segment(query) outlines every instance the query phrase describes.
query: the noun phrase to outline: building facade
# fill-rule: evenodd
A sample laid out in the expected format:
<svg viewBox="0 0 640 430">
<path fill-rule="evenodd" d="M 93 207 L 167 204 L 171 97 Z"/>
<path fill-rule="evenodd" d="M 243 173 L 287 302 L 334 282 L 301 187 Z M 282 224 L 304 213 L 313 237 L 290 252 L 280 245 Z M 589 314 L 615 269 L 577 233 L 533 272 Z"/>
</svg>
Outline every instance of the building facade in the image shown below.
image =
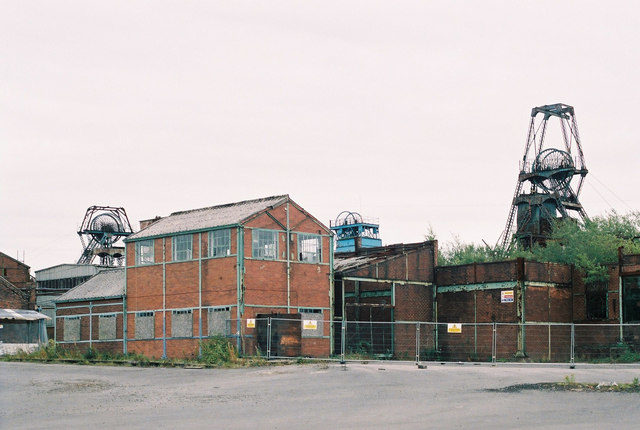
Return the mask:
<svg viewBox="0 0 640 430">
<path fill-rule="evenodd" d="M 113 268 L 102 270 L 85 282 L 53 299 L 55 308 L 55 337 L 57 344 L 64 348 L 86 349 L 91 348 L 101 352 L 122 353 L 124 349 L 123 327 L 125 277 L 124 268 Z"/>
<path fill-rule="evenodd" d="M 35 305 L 35 299 L 34 284 L 30 274 L 30 267 L 24 263 L 1 252 L 0 253 L 0 308 L 17 309 L 34 309 Z"/>
<path fill-rule="evenodd" d="M 46 320 L 48 336 L 54 339 L 55 304 L 55 300 L 70 290 L 82 284 L 102 270 L 110 268 L 107 266 L 102 266 L 86 264 L 61 264 L 35 271 L 36 291 L 36 304 L 39 310 L 50 318 Z"/>
<path fill-rule="evenodd" d="M 126 289 L 124 335 L 124 351 L 141 353 L 151 357 L 185 357 L 198 355 L 200 342 L 212 336 L 225 336 L 235 341 L 241 353 L 254 354 L 259 343 L 255 320 L 258 315 L 279 314 L 299 314 L 303 320 L 315 320 L 315 329 L 303 329 L 299 340 L 302 355 L 314 356 L 327 355 L 331 352 L 332 288 L 333 247 L 330 230 L 287 196 L 283 195 L 181 212 L 144 222 L 141 230 L 126 239 Z"/>
</svg>

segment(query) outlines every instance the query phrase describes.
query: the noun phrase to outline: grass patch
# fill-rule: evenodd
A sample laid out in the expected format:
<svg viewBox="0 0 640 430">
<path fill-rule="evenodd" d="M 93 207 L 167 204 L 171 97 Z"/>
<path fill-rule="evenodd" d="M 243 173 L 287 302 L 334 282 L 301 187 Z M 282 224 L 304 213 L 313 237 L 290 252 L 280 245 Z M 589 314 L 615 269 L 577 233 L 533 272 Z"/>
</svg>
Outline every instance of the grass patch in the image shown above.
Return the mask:
<svg viewBox="0 0 640 430">
<path fill-rule="evenodd" d="M 216 337 L 203 341 L 200 345 L 202 353 L 199 357 L 197 353 L 192 357 L 184 359 L 157 359 L 134 353 L 124 354 L 98 351 L 92 348 L 84 350 L 60 348 L 53 340 L 32 352 L 20 351 L 12 355 L 0 356 L 0 361 L 24 361 L 33 362 L 87 364 L 106 365 L 118 365 L 148 367 L 161 367 L 216 368 L 221 367 L 230 368 L 251 367 L 271 365 L 281 365 L 294 363 L 294 361 L 268 361 L 261 356 L 253 357 L 239 357 L 236 347 L 227 339 L 223 337 Z"/>
<path fill-rule="evenodd" d="M 496 389 L 490 389 L 484 390 L 490 392 L 520 392 L 526 390 L 561 391 L 588 392 L 611 392 L 634 393 L 640 393 L 640 382 L 638 378 L 634 378 L 630 383 L 623 383 L 619 384 L 615 382 L 587 383 L 576 382 L 574 374 L 572 374 L 564 377 L 563 381 L 559 382 L 544 383 L 522 384 L 514 385 Z"/>
</svg>

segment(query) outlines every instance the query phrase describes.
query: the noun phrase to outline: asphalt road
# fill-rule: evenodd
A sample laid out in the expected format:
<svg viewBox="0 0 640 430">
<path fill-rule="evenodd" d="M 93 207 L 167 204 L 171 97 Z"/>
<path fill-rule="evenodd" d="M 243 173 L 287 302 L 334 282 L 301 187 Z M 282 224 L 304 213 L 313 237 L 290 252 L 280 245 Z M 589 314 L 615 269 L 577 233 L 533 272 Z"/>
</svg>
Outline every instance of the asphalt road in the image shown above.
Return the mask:
<svg viewBox="0 0 640 430">
<path fill-rule="evenodd" d="M 430 365 L 425 370 L 409 364 L 374 363 L 339 365 L 312 364 L 244 369 L 170 369 L 14 363 L 0 363 L 0 427 L 37 429 L 80 428 L 296 428 L 512 428 L 637 428 L 640 421 L 640 394 L 630 393 L 556 392 L 529 390 L 518 392 L 486 392 L 487 388 L 500 388 L 522 383 L 559 382 L 572 373 L 578 382 L 629 382 L 640 375 L 639 367 L 580 367 L 571 370 L 567 367 L 534 367 L 454 365 Z"/>
</svg>

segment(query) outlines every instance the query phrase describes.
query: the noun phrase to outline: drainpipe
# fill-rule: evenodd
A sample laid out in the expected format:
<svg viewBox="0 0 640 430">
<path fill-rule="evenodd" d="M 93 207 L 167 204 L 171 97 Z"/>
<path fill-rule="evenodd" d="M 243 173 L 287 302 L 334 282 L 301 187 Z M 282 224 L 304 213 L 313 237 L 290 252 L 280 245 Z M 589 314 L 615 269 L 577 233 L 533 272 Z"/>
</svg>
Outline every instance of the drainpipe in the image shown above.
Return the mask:
<svg viewBox="0 0 640 430">
<path fill-rule="evenodd" d="M 124 281 L 125 285 L 124 286 L 123 309 L 123 354 L 127 356 L 128 350 L 128 343 L 127 345 L 128 337 L 127 304 L 127 268 L 128 264 L 127 259 L 127 255 L 128 253 L 126 248 L 129 244 L 125 244 L 125 249 L 124 276 L 125 280 Z M 135 243 L 133 246 L 135 249 Z M 134 259 L 135 262 L 135 256 Z"/>
<path fill-rule="evenodd" d="M 623 256 L 623 247 L 619 247 L 618 250 L 618 297 L 619 329 L 619 340 L 621 344 L 624 338 L 623 329 L 623 285 L 622 278 Z"/>
<path fill-rule="evenodd" d="M 333 237 L 331 234 L 329 237 L 329 263 L 330 267 L 329 278 L 329 285 L 330 289 L 329 293 L 330 307 L 330 348 L 330 354 L 333 355 L 334 353 L 334 314 L 335 300 L 334 293 L 335 295 L 334 287 L 334 262 L 333 241 Z"/>
<path fill-rule="evenodd" d="M 241 337 L 242 323 L 241 294 L 242 278 L 244 267 L 244 230 L 242 226 L 238 226 L 237 231 L 237 281 L 237 292 L 236 315 L 236 346 L 238 351 L 241 351 Z"/>
<path fill-rule="evenodd" d="M 517 284 L 515 294 L 517 320 L 519 324 L 517 332 L 517 350 L 515 356 L 517 358 L 522 358 L 526 356 L 525 351 L 525 330 L 524 326 L 525 320 L 525 272 L 524 267 L 525 263 L 523 258 L 518 258 L 516 261 Z"/>
<path fill-rule="evenodd" d="M 166 332 L 166 239 L 167 238 L 163 237 L 162 241 L 163 251 L 162 276 L 162 290 L 163 302 L 162 309 L 163 315 L 162 326 L 163 352 L 162 357 L 163 359 L 167 357 Z M 155 315 L 154 317 L 154 324 L 155 322 Z"/>
<path fill-rule="evenodd" d="M 198 313 L 199 321 L 199 331 L 198 335 L 199 337 L 199 341 L 198 356 L 201 357 L 202 353 L 202 235 L 201 231 L 198 235 L 199 244 L 198 247 L 198 268 L 199 272 L 198 285 L 199 315 Z"/>
<path fill-rule="evenodd" d="M 291 272 L 290 259 L 290 225 L 289 204 L 288 201 L 285 208 L 286 214 L 286 252 L 287 274 L 287 313 L 291 313 L 290 290 L 290 276 Z"/>
</svg>

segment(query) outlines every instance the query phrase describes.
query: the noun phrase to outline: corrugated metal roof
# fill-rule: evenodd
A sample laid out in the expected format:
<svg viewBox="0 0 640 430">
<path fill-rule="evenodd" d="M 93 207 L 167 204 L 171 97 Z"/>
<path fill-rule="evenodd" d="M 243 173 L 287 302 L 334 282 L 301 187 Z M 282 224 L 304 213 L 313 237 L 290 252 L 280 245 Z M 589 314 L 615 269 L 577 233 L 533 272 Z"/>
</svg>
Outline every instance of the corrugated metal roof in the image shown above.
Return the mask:
<svg viewBox="0 0 640 430">
<path fill-rule="evenodd" d="M 7 320 L 16 320 L 31 321 L 45 319 L 51 319 L 51 318 L 43 314 L 33 310 L 11 309 L 0 309 L 0 320 L 4 319 Z"/>
<path fill-rule="evenodd" d="M 78 301 L 96 299 L 110 297 L 117 297 L 124 296 L 125 288 L 125 272 L 124 268 L 116 268 L 114 269 L 104 270 L 98 273 L 85 282 L 73 288 L 55 299 L 54 302 Z"/>
<path fill-rule="evenodd" d="M 367 256 L 354 256 L 346 258 L 342 258 L 336 257 L 334 261 L 334 271 L 344 271 L 364 265 L 375 262 L 380 257 L 373 255 Z"/>
<path fill-rule="evenodd" d="M 127 241 L 149 237 L 165 235 L 187 231 L 197 230 L 235 224 L 239 224 L 247 218 L 272 206 L 275 206 L 287 200 L 289 195 L 280 195 L 265 198 L 257 199 L 180 212 L 176 212 L 155 222 L 144 229 L 128 237 Z"/>
<path fill-rule="evenodd" d="M 107 266 L 94 265 L 84 264 L 61 264 L 46 268 L 35 271 L 36 281 L 52 280 L 59 279 L 79 277 L 90 276 L 94 275 L 99 271 L 109 267 Z"/>
<path fill-rule="evenodd" d="M 335 272 L 347 272 L 365 266 L 381 262 L 383 261 L 429 245 L 430 241 L 423 242 L 404 244 L 396 244 L 379 247 L 369 248 L 363 248 L 356 253 L 355 252 L 335 254 L 334 265 Z"/>
</svg>

